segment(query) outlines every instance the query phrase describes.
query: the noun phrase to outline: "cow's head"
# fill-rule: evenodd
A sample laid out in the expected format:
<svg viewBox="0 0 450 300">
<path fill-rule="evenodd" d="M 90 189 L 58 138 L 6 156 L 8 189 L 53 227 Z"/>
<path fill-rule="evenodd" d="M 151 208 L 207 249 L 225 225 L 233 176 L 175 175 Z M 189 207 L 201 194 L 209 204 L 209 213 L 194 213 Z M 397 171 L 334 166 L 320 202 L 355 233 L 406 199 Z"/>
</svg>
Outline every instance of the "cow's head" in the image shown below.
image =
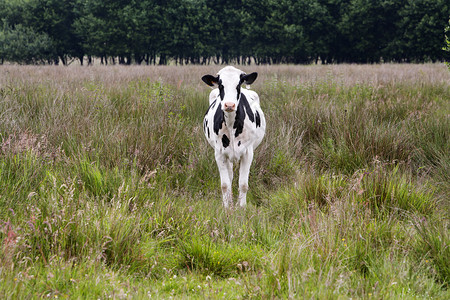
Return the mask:
<svg viewBox="0 0 450 300">
<path fill-rule="evenodd" d="M 209 75 L 202 76 L 202 80 L 207 84 L 211 86 L 217 86 L 219 89 L 219 95 L 221 103 L 222 109 L 225 112 L 231 112 L 236 111 L 241 95 L 241 84 L 244 83 L 248 85 L 252 84 L 257 77 L 257 73 L 255 72 L 247 74 L 240 70 L 231 66 L 227 66 L 218 72 L 217 76 Z"/>
</svg>

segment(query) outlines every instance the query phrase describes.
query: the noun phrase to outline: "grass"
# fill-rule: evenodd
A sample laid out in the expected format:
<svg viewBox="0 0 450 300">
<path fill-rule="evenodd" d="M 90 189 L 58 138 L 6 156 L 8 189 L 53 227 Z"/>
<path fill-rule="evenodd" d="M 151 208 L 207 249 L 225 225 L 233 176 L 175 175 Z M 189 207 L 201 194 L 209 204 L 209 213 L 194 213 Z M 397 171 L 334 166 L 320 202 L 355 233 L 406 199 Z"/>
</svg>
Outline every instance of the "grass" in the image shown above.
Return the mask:
<svg viewBox="0 0 450 300">
<path fill-rule="evenodd" d="M 5 299 L 32 298 L 170 298 L 379 298 L 449 298 L 449 205 L 450 125 L 449 120 L 450 74 L 444 65 L 247 66 L 244 70 L 260 72 L 252 88 L 259 93 L 268 123 L 266 138 L 256 151 L 251 173 L 247 208 L 225 211 L 221 205 L 220 182 L 212 151 L 203 136 L 201 120 L 206 109 L 209 90 L 200 80 L 202 75 L 219 71 L 216 66 L 152 67 L 129 66 L 62 67 L 1 66 L 0 79 L 0 297 Z"/>
</svg>

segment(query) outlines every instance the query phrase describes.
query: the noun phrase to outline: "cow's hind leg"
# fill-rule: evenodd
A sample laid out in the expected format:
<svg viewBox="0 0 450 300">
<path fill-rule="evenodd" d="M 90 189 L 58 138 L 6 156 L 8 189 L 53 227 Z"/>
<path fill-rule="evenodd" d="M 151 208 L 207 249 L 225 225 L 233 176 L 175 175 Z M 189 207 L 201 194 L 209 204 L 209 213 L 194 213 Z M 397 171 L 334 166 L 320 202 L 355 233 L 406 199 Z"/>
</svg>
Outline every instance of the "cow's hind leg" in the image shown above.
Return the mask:
<svg viewBox="0 0 450 300">
<path fill-rule="evenodd" d="M 246 206 L 246 196 L 248 189 L 248 181 L 250 168 L 253 158 L 253 149 L 249 147 L 246 154 L 242 156 L 240 163 L 239 185 L 239 204 L 242 208 Z"/>
<path fill-rule="evenodd" d="M 229 208 L 232 203 L 232 168 L 232 163 L 222 155 L 218 154 L 220 155 L 216 155 L 216 160 L 220 175 L 221 183 L 221 187 L 223 198 L 223 203 L 224 207 Z"/>
</svg>

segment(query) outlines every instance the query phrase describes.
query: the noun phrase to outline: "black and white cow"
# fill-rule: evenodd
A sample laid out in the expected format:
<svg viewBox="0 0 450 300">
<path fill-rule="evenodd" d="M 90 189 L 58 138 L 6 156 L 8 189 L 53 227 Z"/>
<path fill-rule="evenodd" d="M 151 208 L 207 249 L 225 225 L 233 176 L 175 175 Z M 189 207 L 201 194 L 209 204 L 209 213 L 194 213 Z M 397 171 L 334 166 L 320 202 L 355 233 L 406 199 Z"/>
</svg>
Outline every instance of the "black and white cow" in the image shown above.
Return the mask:
<svg viewBox="0 0 450 300">
<path fill-rule="evenodd" d="M 260 106 L 259 95 L 255 92 L 241 87 L 242 84 L 251 85 L 257 77 L 257 72 L 247 74 L 236 68 L 228 66 L 218 72 L 217 76 L 206 75 L 201 78 L 208 85 L 218 87 L 211 91 L 209 98 L 209 107 L 204 118 L 203 128 L 206 138 L 215 151 L 215 158 L 219 169 L 224 206 L 229 207 L 232 203 L 233 162 L 240 162 L 239 177 L 239 203 L 242 208 L 246 205 L 246 196 L 248 189 L 248 180 L 250 167 L 253 159 L 254 150 L 261 142 L 265 134 L 266 123 L 265 118 Z"/>
</svg>

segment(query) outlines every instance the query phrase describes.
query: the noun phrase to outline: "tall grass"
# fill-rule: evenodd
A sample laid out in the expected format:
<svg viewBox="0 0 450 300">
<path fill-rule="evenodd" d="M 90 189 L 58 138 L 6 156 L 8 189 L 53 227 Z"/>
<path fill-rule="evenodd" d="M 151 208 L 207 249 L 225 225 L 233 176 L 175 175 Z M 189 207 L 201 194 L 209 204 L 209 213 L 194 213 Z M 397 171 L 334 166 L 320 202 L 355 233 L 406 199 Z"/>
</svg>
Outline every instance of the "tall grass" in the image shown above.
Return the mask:
<svg viewBox="0 0 450 300">
<path fill-rule="evenodd" d="M 256 152 L 250 176 L 249 206 L 244 210 L 225 211 L 221 206 L 220 182 L 212 151 L 203 137 L 201 121 L 207 106 L 208 88 L 199 80 L 203 74 L 218 72 L 215 66 L 157 67 L 53 67 L 1 66 L 0 79 L 0 297 L 5 298 L 188 298 L 448 298 L 449 270 L 449 123 L 450 75 L 444 65 L 386 65 L 366 66 L 344 65 L 335 66 L 245 66 L 245 71 L 259 71 L 259 77 L 252 88 L 259 93 L 268 123 L 266 137 Z"/>
</svg>

